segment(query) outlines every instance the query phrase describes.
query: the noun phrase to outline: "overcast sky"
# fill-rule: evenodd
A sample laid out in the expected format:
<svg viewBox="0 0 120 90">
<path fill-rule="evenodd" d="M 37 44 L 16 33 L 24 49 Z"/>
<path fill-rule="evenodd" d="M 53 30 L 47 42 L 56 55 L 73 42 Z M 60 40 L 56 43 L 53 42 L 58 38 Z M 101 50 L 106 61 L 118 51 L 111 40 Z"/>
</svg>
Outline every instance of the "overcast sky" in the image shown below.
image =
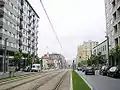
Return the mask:
<svg viewBox="0 0 120 90">
<path fill-rule="evenodd" d="M 57 41 L 49 23 L 44 12 L 39 0 L 28 0 L 32 5 L 40 17 L 39 26 L 39 32 L 38 37 L 39 35 L 39 41 L 38 48 L 39 48 L 38 52 L 39 56 L 42 56 L 44 53 L 49 52 L 56 52 L 61 53 L 69 60 L 71 60 L 76 57 L 77 51 L 77 46 L 85 41 L 92 40 L 101 42 L 102 41 L 105 39 L 105 16 L 104 4 L 104 0 L 42 0 L 48 14 L 53 24 L 57 34 L 63 47 L 64 48 L 61 48 Z"/>
</svg>

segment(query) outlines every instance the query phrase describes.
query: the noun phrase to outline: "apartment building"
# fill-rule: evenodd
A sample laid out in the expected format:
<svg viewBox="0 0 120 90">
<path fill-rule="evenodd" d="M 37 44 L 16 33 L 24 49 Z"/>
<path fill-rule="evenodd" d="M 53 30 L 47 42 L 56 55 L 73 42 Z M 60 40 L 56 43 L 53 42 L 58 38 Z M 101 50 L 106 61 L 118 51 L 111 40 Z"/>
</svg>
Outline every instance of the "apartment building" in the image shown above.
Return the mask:
<svg viewBox="0 0 120 90">
<path fill-rule="evenodd" d="M 88 57 L 89 59 L 92 53 L 92 48 L 96 46 L 98 43 L 99 42 L 89 40 L 88 42 L 84 42 L 82 45 L 78 46 L 77 53 L 77 63 L 85 60 L 88 60 Z"/>
<path fill-rule="evenodd" d="M 105 0 L 105 4 L 106 18 L 106 27 L 107 35 L 109 38 L 109 44 L 110 46 L 109 47 L 110 49 L 115 47 L 116 45 L 120 45 L 120 0 Z M 118 61 L 117 64 L 115 60 L 110 60 L 109 63 L 110 65 L 114 65 L 115 62 L 116 64 L 117 65 L 118 65 Z"/>
<path fill-rule="evenodd" d="M 96 46 L 92 49 L 94 50 L 92 50 L 94 55 L 98 55 L 100 52 L 104 60 L 106 60 L 108 64 L 108 49 L 107 40 L 104 40 L 104 41 L 100 43 Z"/>
<path fill-rule="evenodd" d="M 29 53 L 35 56 L 36 54 L 37 56 L 37 50 L 38 50 L 37 46 L 38 42 L 38 35 L 37 37 L 38 31 L 38 27 L 39 17 L 38 15 L 33 8 L 30 3 L 26 0 L 0 0 L 0 71 L 2 71 L 3 64 L 4 48 L 6 37 L 7 39 L 7 57 L 6 64 L 8 64 L 8 60 L 10 56 L 13 56 L 13 52 L 17 51 L 21 51 L 23 53 L 27 54 Z"/>
<path fill-rule="evenodd" d="M 114 47 L 115 45 L 119 45 L 120 43 L 120 0 L 105 0 L 105 4 L 106 18 L 106 24 L 107 34 L 109 37 L 109 42 L 111 47 L 110 48 Z"/>
</svg>

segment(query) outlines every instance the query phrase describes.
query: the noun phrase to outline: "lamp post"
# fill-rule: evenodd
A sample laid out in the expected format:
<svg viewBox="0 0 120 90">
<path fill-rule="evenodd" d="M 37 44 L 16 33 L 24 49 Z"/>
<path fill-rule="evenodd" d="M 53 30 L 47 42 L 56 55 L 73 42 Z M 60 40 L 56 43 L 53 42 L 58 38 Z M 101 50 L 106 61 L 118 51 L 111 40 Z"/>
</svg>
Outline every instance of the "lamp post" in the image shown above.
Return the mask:
<svg viewBox="0 0 120 90">
<path fill-rule="evenodd" d="M 109 54 L 109 36 L 105 36 L 107 40 L 107 47 L 108 55 L 107 53 L 108 57 L 108 62 L 107 62 L 110 67 L 110 65 Z"/>
<path fill-rule="evenodd" d="M 8 38 L 5 38 L 4 47 L 4 51 L 3 64 L 3 73 L 7 72 L 6 71 L 6 60 L 7 48 L 6 48 L 7 46 L 7 42 Z"/>
</svg>

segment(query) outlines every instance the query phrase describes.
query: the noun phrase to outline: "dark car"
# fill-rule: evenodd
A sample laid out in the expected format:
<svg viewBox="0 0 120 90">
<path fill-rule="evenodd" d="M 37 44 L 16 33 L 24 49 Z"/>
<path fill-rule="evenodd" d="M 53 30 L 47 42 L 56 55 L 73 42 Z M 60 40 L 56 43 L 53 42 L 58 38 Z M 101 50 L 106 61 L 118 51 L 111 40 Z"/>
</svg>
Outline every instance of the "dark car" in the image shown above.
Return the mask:
<svg viewBox="0 0 120 90">
<path fill-rule="evenodd" d="M 99 72 L 100 75 L 107 76 L 107 72 L 109 68 L 108 66 L 102 66 Z"/>
<path fill-rule="evenodd" d="M 85 75 L 91 74 L 89 75 L 95 75 L 95 69 L 92 67 L 87 67 L 85 71 Z"/>
<path fill-rule="evenodd" d="M 85 67 L 82 67 L 82 72 L 86 71 L 85 70 Z"/>
<path fill-rule="evenodd" d="M 118 77 L 120 77 L 120 68 L 119 70 L 117 66 L 114 66 L 110 68 L 107 73 L 107 76 L 115 78 Z"/>
<path fill-rule="evenodd" d="M 82 71 L 82 68 L 80 67 L 77 68 L 78 71 Z"/>
<path fill-rule="evenodd" d="M 25 72 L 30 72 L 31 70 L 30 66 L 28 66 L 24 69 L 22 70 Z"/>
</svg>

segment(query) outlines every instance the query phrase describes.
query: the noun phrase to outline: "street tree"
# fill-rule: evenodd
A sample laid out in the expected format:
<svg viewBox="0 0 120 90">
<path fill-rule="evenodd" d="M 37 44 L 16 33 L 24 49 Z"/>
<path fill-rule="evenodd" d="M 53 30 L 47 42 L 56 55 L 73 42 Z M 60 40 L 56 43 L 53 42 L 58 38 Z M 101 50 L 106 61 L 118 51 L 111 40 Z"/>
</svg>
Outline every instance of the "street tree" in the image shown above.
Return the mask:
<svg viewBox="0 0 120 90">
<path fill-rule="evenodd" d="M 32 66 L 33 62 L 33 58 L 31 54 L 28 54 L 27 61 L 27 65 L 28 65 Z"/>
<path fill-rule="evenodd" d="M 19 68 L 17 69 L 20 70 L 20 64 L 23 56 L 22 52 L 18 51 L 17 50 L 14 54 L 14 59 L 13 57 L 14 65 Z"/>
<path fill-rule="evenodd" d="M 109 56 L 111 61 L 115 61 L 116 62 L 117 66 L 120 62 L 119 60 L 120 56 L 120 46 L 116 46 L 116 47 L 111 49 L 110 52 Z M 113 64 L 112 65 L 112 66 L 116 64 L 115 63 Z"/>
</svg>

